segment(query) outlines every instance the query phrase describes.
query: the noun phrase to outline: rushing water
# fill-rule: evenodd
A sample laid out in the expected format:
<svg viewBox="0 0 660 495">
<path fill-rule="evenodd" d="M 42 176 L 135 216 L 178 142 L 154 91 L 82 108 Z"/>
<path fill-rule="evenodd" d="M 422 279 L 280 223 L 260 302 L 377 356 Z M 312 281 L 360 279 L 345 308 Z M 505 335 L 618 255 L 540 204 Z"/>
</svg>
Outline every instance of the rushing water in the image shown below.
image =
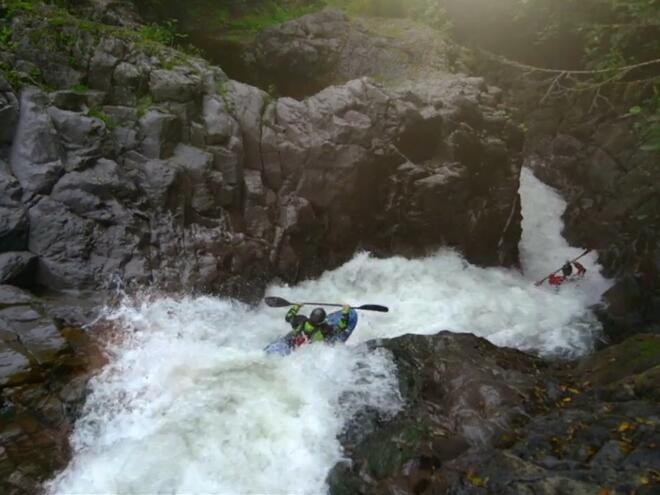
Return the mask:
<svg viewBox="0 0 660 495">
<path fill-rule="evenodd" d="M 359 343 L 377 337 L 393 337 L 407 333 L 431 334 L 443 329 L 472 332 L 500 344 L 552 354 L 581 354 L 591 349 L 600 329 L 589 308 L 609 285 L 599 274 L 593 253 L 582 260 L 590 272 L 585 280 L 558 290 L 532 283 L 582 251 L 568 246 L 561 236 L 561 215 L 566 205 L 557 194 L 524 169 L 521 184 L 524 220 L 521 253 L 524 274 L 514 270 L 478 268 L 467 263 L 454 251 L 441 251 L 425 259 L 374 259 L 363 253 L 338 269 L 295 287 L 271 286 L 269 293 L 296 301 L 317 300 L 386 304 L 392 311 L 387 314 L 361 313 L 358 327 L 346 346 L 310 345 L 285 358 L 264 356 L 261 348 L 286 330 L 282 309 L 252 308 L 233 301 L 207 297 L 133 299 L 106 315 L 123 332 L 119 342 L 109 347 L 112 362 L 90 383 L 92 391 L 72 437 L 74 457 L 68 468 L 46 485 L 50 493 L 77 494 L 207 493 L 228 494 L 261 493 L 323 493 L 328 470 L 343 456 L 337 436 L 357 409 L 368 405 L 390 415 L 401 407 L 394 366 L 386 352 L 367 352 Z"/>
</svg>

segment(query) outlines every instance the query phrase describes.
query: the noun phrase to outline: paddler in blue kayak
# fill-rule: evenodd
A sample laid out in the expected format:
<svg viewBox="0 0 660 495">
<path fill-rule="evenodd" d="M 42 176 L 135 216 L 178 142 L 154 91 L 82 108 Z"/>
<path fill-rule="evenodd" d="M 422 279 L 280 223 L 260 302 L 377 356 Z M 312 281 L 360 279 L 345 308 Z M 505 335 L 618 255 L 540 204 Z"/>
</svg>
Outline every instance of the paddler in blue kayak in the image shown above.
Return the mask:
<svg viewBox="0 0 660 495">
<path fill-rule="evenodd" d="M 314 309 L 308 317 L 297 314 L 303 305 L 301 304 L 294 304 L 289 310 L 284 319 L 291 325 L 294 330 L 292 337 L 292 344 L 297 347 L 307 342 L 318 342 L 323 341 L 346 330 L 349 325 L 349 319 L 351 307 L 347 304 L 342 305 L 342 315 L 337 324 L 332 325 L 327 322 L 327 315 L 325 310 L 319 307 Z"/>
</svg>

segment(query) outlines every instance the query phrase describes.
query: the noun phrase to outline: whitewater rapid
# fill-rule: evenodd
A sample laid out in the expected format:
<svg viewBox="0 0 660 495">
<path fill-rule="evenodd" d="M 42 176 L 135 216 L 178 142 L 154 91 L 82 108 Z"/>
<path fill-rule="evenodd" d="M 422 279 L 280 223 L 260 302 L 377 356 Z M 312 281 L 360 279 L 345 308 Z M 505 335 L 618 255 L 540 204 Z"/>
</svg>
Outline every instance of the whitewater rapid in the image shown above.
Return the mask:
<svg viewBox="0 0 660 495">
<path fill-rule="evenodd" d="M 295 301 L 318 300 L 389 305 L 390 314 L 361 313 L 359 325 L 346 346 L 310 345 L 285 358 L 265 356 L 261 348 L 287 330 L 282 309 L 250 307 L 232 300 L 207 297 L 159 298 L 147 296 L 131 299 L 105 315 L 122 334 L 108 348 L 110 362 L 90 383 L 91 392 L 71 438 L 74 455 L 70 465 L 46 486 L 49 494 L 140 494 L 144 493 L 227 494 L 315 494 L 324 492 L 327 472 L 343 455 L 337 436 L 358 409 L 369 405 L 387 415 L 396 413 L 402 406 L 393 362 L 387 352 L 368 352 L 360 343 L 375 338 L 389 338 L 408 333 L 431 334 L 443 329 L 475 333 L 496 343 L 551 355 L 578 355 L 591 350 L 601 330 L 590 309 L 611 284 L 600 275 L 594 253 L 581 260 L 589 271 L 586 280 L 560 288 L 536 287 L 532 283 L 583 251 L 569 246 L 561 236 L 561 215 L 566 206 L 562 198 L 524 168 L 521 180 L 523 235 L 520 247 L 522 271 L 475 267 L 464 261 L 458 253 L 446 249 L 426 258 L 414 260 L 401 258 L 375 259 L 362 252 L 342 267 L 294 287 L 272 286 L 267 292 Z"/>
</svg>

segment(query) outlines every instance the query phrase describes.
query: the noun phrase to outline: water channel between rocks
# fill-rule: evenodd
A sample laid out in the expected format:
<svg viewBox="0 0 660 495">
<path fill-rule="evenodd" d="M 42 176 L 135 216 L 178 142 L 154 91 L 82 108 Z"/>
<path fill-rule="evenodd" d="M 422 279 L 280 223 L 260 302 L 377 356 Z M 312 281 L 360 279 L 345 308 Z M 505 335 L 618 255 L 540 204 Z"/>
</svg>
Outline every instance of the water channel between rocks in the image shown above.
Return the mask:
<svg viewBox="0 0 660 495">
<path fill-rule="evenodd" d="M 431 334 L 444 329 L 481 335 L 496 344 L 536 351 L 546 355 L 580 355 L 590 351 L 599 337 L 600 327 L 589 308 L 611 284 L 599 275 L 594 252 L 582 259 L 589 272 L 585 280 L 561 288 L 535 287 L 533 282 L 582 252 L 581 247 L 570 247 L 561 236 L 561 215 L 566 205 L 558 194 L 538 181 L 527 168 L 522 171 L 523 236 L 520 247 L 522 271 L 471 266 L 458 253 L 444 249 L 427 258 L 411 260 L 401 258 L 375 259 L 362 252 L 342 267 L 294 287 L 271 286 L 268 292 L 296 301 L 319 300 L 385 304 L 390 307 L 390 314 L 361 314 L 359 326 L 345 347 L 309 346 L 285 358 L 265 356 L 261 348 L 287 330 L 283 310 L 247 306 L 232 300 L 207 297 L 145 297 L 129 299 L 106 315 L 122 333 L 122 339 L 109 346 L 110 362 L 90 383 L 92 391 L 71 438 L 75 456 L 67 468 L 46 485 L 50 493 L 74 494 L 111 493 L 316 493 L 324 491 L 327 472 L 343 455 L 337 436 L 357 410 L 368 405 L 391 415 L 400 408 L 395 365 L 384 351 L 369 352 L 360 344 L 373 338 L 391 338 L 407 333 Z"/>
</svg>

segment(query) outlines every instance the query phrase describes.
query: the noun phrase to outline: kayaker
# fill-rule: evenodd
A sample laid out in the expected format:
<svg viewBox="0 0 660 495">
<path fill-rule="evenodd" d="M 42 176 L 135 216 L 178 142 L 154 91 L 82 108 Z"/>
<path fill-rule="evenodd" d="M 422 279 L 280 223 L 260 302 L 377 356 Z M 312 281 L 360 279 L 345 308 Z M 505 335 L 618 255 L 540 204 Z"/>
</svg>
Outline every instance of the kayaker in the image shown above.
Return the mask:
<svg viewBox="0 0 660 495">
<path fill-rule="evenodd" d="M 295 330 L 292 337 L 294 346 L 298 346 L 307 341 L 319 342 L 329 338 L 346 330 L 349 325 L 350 305 L 346 304 L 342 305 L 342 315 L 338 323 L 334 325 L 328 324 L 326 311 L 322 308 L 318 307 L 313 310 L 308 317 L 303 315 L 298 314 L 303 305 L 301 304 L 294 304 L 286 314 L 285 319 L 292 327 Z"/>
</svg>

